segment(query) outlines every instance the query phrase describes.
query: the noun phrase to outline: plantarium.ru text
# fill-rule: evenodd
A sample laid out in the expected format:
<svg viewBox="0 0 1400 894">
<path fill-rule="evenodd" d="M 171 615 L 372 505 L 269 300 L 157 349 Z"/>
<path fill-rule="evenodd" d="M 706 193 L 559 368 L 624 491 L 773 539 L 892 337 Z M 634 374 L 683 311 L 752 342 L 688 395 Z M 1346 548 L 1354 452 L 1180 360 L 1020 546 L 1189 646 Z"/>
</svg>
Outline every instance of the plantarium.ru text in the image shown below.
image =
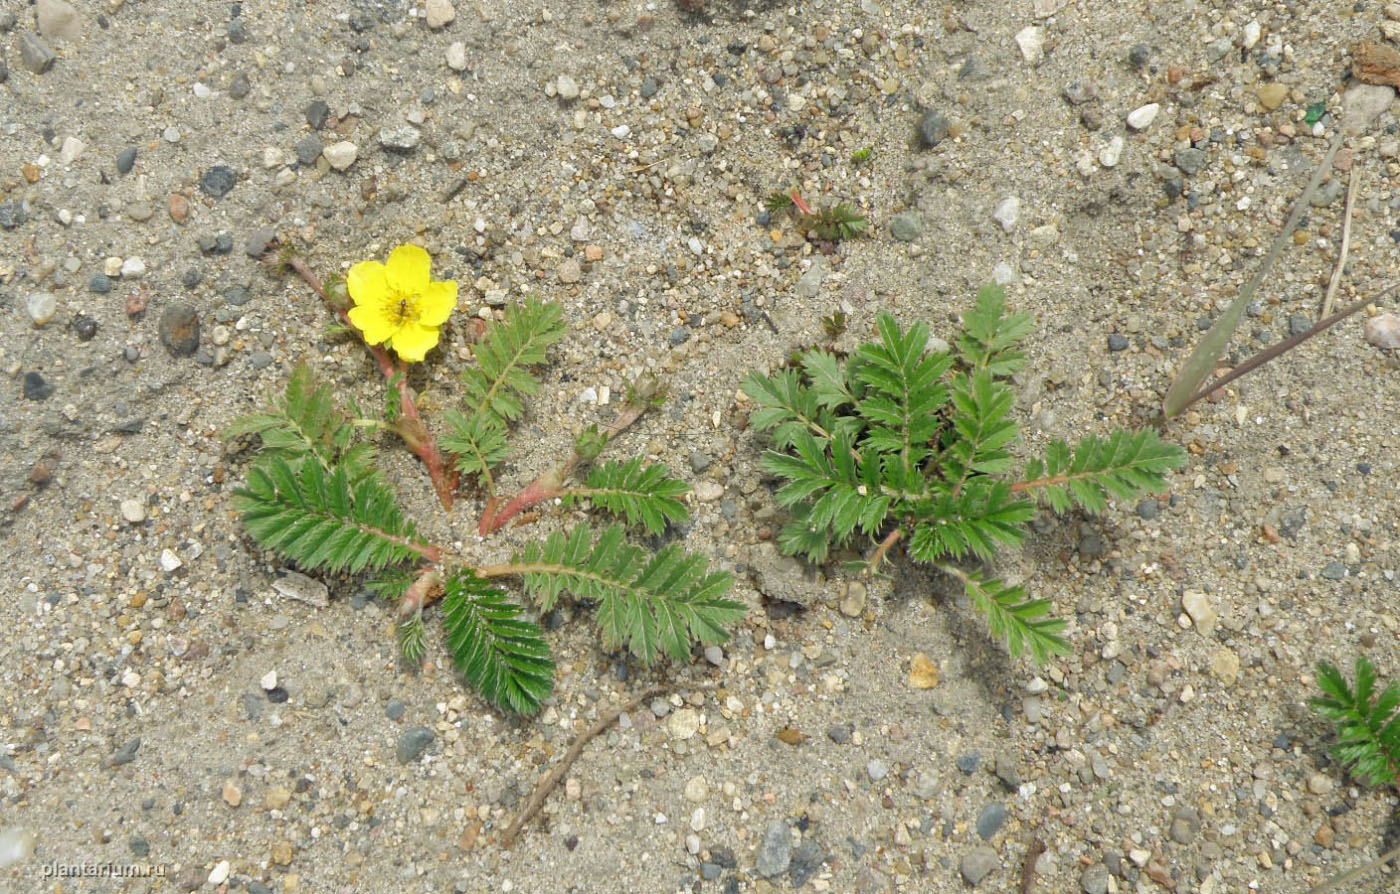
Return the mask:
<svg viewBox="0 0 1400 894">
<path fill-rule="evenodd" d="M 660 536 L 669 523 L 685 521 L 688 486 L 642 460 L 597 462 L 606 445 L 656 403 L 655 388 L 638 387 L 607 431 L 592 427 L 580 435 L 568 457 L 513 498 L 500 500 L 493 471 L 506 457 L 508 428 L 525 413 L 523 400 L 539 389 L 532 369 L 546 362 L 546 349 L 565 335 L 560 306 L 532 298 L 507 308 L 501 320 L 481 330 L 473 348 L 476 364 L 461 373 L 462 406 L 444 414 L 447 430 L 440 446 L 416 406 L 406 373 L 433 349 L 456 301 L 456 283 L 431 281 L 428 254 L 417 246 L 400 246 L 384 265 L 369 260 L 353 266 L 344 284 L 323 285 L 296 256 L 284 259 L 364 340 L 389 385 L 382 414 L 370 416 L 356 406 L 343 407 L 303 364 L 293 371 L 283 398 L 265 411 L 236 420 L 227 436 L 259 434 L 263 451 L 249 464 L 246 486 L 236 492 L 235 504 L 255 541 L 306 571 L 365 573 L 372 590 L 398 601 L 400 647 L 415 662 L 426 652 L 425 608 L 441 597 L 448 650 L 467 681 L 495 706 L 532 715 L 552 690 L 555 666 L 541 630 L 494 580 L 514 577 L 539 611 L 548 611 L 565 594 L 594 603 L 606 649 L 625 649 L 646 664 L 663 655 L 686 659 L 693 643 L 720 643 L 745 612 L 742 604 L 724 597 L 733 579 L 673 542 L 652 553 L 629 542 L 629 527 Z M 403 512 L 378 464 L 373 433 L 394 432 L 422 460 L 443 508 L 450 508 L 462 475 L 476 480 L 488 498 L 478 529 L 484 536 L 539 504 L 580 505 L 617 519 L 599 530 L 582 523 L 529 544 L 506 563 L 486 564 L 425 539 Z"/>
<path fill-rule="evenodd" d="M 1016 346 L 1033 330 L 1028 314 L 1005 314 L 1003 290 L 983 287 L 952 350 L 929 350 L 929 329 L 918 322 L 905 331 L 888 313 L 878 316 L 879 339 L 843 358 L 823 349 L 810 349 L 770 376 L 751 371 L 742 389 L 758 405 L 750 419 L 757 429 L 771 432 L 773 447 L 764 455 L 764 469 L 783 481 L 776 498 L 794 516 L 778 538 L 783 552 L 820 563 L 859 532 L 875 545 L 865 565 L 873 572 L 901 543 L 909 557 L 957 578 L 995 635 L 1004 637 L 1014 655 L 1027 648 L 1038 663 L 1068 650 L 1063 620 L 1051 617 L 1048 599 L 1027 599 L 1023 587 L 1007 585 L 961 560 L 990 561 L 998 548 L 1021 543 L 1036 500 L 1058 512 L 1075 505 L 1092 514 L 1104 511 L 1110 498 L 1127 500 L 1166 488 L 1165 473 L 1184 464 L 1184 450 L 1161 441 L 1153 430 L 1084 437 L 1078 444 L 1051 443 L 1042 459 L 1032 459 L 1017 478 L 1012 448 L 1019 431 L 1010 415 L 1014 395 L 1006 381 L 1026 360 Z"/>
</svg>

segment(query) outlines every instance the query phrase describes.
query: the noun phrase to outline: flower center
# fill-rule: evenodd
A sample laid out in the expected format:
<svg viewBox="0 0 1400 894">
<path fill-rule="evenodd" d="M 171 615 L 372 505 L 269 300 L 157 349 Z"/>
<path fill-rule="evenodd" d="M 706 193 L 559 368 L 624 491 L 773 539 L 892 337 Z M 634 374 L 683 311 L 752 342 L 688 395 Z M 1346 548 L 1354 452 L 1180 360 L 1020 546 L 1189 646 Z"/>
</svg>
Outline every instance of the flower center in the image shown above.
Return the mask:
<svg viewBox="0 0 1400 894">
<path fill-rule="evenodd" d="M 394 292 L 390 296 L 388 307 L 390 318 L 400 325 L 417 318 L 418 312 L 416 305 L 417 295 Z"/>
</svg>

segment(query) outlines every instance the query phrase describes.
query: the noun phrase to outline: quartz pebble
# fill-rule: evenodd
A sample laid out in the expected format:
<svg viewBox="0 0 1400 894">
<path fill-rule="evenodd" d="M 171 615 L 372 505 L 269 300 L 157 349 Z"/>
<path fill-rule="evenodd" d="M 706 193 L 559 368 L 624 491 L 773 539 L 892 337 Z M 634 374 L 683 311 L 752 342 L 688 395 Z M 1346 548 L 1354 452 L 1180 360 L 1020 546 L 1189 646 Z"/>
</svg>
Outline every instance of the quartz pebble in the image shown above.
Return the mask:
<svg viewBox="0 0 1400 894">
<path fill-rule="evenodd" d="M 52 320 L 57 308 L 57 299 L 51 292 L 36 292 L 30 294 L 26 300 L 26 310 L 33 324 L 37 327 L 42 327 Z"/>
<path fill-rule="evenodd" d="M 144 502 L 135 498 L 123 500 L 120 505 L 120 511 L 123 518 L 126 522 L 133 525 L 143 523 L 146 519 L 147 515 Z"/>
<path fill-rule="evenodd" d="M 1383 350 L 1400 350 L 1400 317 L 1392 313 L 1383 313 L 1367 320 L 1365 328 L 1365 338 L 1368 343 Z"/>
<path fill-rule="evenodd" d="M 358 147 L 351 141 L 340 141 L 324 148 L 322 153 L 329 165 L 336 171 L 346 171 L 358 158 Z"/>
<path fill-rule="evenodd" d="M 1137 108 L 1132 111 L 1127 115 L 1126 122 L 1132 129 L 1140 131 L 1145 129 L 1153 123 L 1160 109 L 1159 103 L 1150 103 Z"/>
</svg>

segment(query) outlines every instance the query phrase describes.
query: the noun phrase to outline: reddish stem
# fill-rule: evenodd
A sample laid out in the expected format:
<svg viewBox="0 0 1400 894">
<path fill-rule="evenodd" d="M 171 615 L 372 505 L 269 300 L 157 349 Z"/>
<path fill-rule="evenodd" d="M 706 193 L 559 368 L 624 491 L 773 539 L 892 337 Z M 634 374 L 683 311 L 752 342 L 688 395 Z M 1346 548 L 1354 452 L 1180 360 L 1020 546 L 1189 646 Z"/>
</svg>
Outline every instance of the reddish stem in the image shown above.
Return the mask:
<svg viewBox="0 0 1400 894">
<path fill-rule="evenodd" d="M 421 459 L 430 475 L 435 490 L 443 508 L 450 511 L 459 474 L 454 470 L 450 470 L 431 433 L 421 419 L 407 381 L 406 368 L 396 362 L 382 346 L 366 344 L 367 348 L 377 362 L 385 378 L 392 381 L 395 375 L 405 373 L 398 380 L 401 420 L 395 429 L 414 453 Z M 349 319 L 347 309 L 336 305 L 327 295 L 320 280 L 300 257 L 292 256 L 286 263 L 335 311 L 345 325 L 355 328 Z"/>
<path fill-rule="evenodd" d="M 802 198 L 796 187 L 790 190 L 790 197 L 800 213 L 806 216 L 812 216 L 814 212 L 808 204 Z"/>
</svg>

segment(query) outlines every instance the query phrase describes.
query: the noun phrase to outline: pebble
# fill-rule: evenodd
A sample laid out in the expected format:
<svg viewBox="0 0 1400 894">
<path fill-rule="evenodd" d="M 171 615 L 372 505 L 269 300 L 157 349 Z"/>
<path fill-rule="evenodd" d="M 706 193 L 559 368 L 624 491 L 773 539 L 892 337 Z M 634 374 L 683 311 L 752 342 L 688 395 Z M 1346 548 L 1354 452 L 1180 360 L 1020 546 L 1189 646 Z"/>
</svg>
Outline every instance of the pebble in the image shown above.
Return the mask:
<svg viewBox="0 0 1400 894">
<path fill-rule="evenodd" d="M 977 834 L 984 840 L 990 840 L 1003 826 L 1007 817 L 1007 811 L 1004 805 L 1000 803 L 992 803 L 987 805 L 980 811 L 976 823 Z"/>
<path fill-rule="evenodd" d="M 575 100 L 580 96 L 580 88 L 576 80 L 567 74 L 561 74 L 556 78 L 555 85 L 555 91 L 557 96 L 561 99 L 567 102 Z"/>
<path fill-rule="evenodd" d="M 982 845 L 964 854 L 959 860 L 959 871 L 966 882 L 975 887 L 1001 865 L 997 852 L 988 846 Z"/>
<path fill-rule="evenodd" d="M 1365 339 L 1369 344 L 1384 350 L 1400 350 L 1400 317 L 1392 313 L 1383 313 L 1367 320 L 1365 327 Z"/>
<path fill-rule="evenodd" d="M 1120 162 L 1125 143 L 1122 135 L 1115 135 L 1101 151 L 1099 155 L 1099 161 L 1106 168 L 1113 168 Z"/>
<path fill-rule="evenodd" d="M 1320 572 L 1323 578 L 1334 581 L 1343 579 L 1346 575 L 1346 566 L 1342 563 L 1338 561 L 1333 561 L 1326 564 Z"/>
<path fill-rule="evenodd" d="M 13 229 L 24 224 L 28 216 L 23 204 L 19 202 L 0 203 L 0 229 Z"/>
<path fill-rule="evenodd" d="M 1014 37 L 1024 61 L 1031 66 L 1037 65 L 1044 59 L 1044 29 L 1034 26 L 1027 26 L 1016 33 Z"/>
<path fill-rule="evenodd" d="M 263 690 L 270 691 L 277 688 L 278 684 L 278 678 L 276 670 L 270 670 L 260 678 L 259 684 Z"/>
<path fill-rule="evenodd" d="M 1218 613 L 1207 596 L 1203 592 L 1187 590 L 1183 594 L 1181 598 L 1183 610 L 1188 614 L 1197 630 L 1203 635 L 1208 637 L 1212 635 L 1215 629 L 1218 618 Z"/>
<path fill-rule="evenodd" d="M 322 153 L 329 165 L 336 171 L 345 171 L 355 162 L 358 156 L 358 147 L 351 141 L 340 141 L 324 148 Z"/>
<path fill-rule="evenodd" d="M 33 324 L 37 327 L 42 327 L 52 320 L 57 308 L 57 301 L 56 296 L 49 292 L 36 292 L 30 294 L 26 300 L 26 310 Z"/>
<path fill-rule="evenodd" d="M 115 161 L 116 168 L 120 174 L 125 174 L 129 173 L 133 166 L 138 152 L 138 147 L 134 146 L 128 146 L 120 151 L 117 155 Z"/>
<path fill-rule="evenodd" d="M 193 355 L 199 347 L 200 325 L 197 313 L 189 304 L 178 303 L 167 307 L 161 316 L 158 328 L 160 340 L 172 356 L 180 357 Z"/>
<path fill-rule="evenodd" d="M 78 159 L 87 147 L 83 141 L 75 137 L 70 136 L 65 138 L 60 148 L 59 159 L 60 164 L 69 165 Z"/>
<path fill-rule="evenodd" d="M 1109 887 L 1110 871 L 1104 863 L 1095 863 L 1084 870 L 1080 877 L 1080 885 L 1084 894 L 1107 894 Z"/>
<path fill-rule="evenodd" d="M 1320 796 L 1330 794 L 1334 788 L 1335 784 L 1331 777 L 1325 774 L 1316 772 L 1309 775 L 1307 782 L 1307 790 L 1312 794 Z"/>
<path fill-rule="evenodd" d="M 724 663 L 724 653 L 722 647 L 715 645 L 705 646 L 703 653 L 707 662 L 713 666 L 722 667 Z"/>
<path fill-rule="evenodd" d="M 694 490 L 695 496 L 698 501 L 704 503 L 714 502 L 720 499 L 724 494 L 724 490 L 723 486 L 716 482 L 706 480 L 695 483 Z"/>
<path fill-rule="evenodd" d="M 33 401 L 45 401 L 53 394 L 55 389 L 53 385 L 44 379 L 42 375 L 36 371 L 29 371 L 24 374 L 22 381 L 21 393 L 25 399 Z"/>
<path fill-rule="evenodd" d="M 381 128 L 379 134 L 379 141 L 382 148 L 386 150 L 401 153 L 411 152 L 419 143 L 421 139 L 421 132 L 406 121 Z"/>
<path fill-rule="evenodd" d="M 169 216 L 173 222 L 183 225 L 187 221 L 190 210 L 190 206 L 188 200 L 182 195 L 178 193 L 170 194 L 167 204 L 167 211 Z"/>
<path fill-rule="evenodd" d="M 1190 844 L 1200 832 L 1201 826 L 1201 821 L 1196 810 L 1189 807 L 1183 806 L 1177 808 L 1173 813 L 1169 831 L 1169 835 L 1174 842 L 1185 845 Z"/>
<path fill-rule="evenodd" d="M 450 0 L 427 0 L 425 7 L 425 16 L 428 27 L 435 30 L 442 28 L 454 20 L 455 16 L 455 9 Z"/>
<path fill-rule="evenodd" d="M 141 737 L 136 737 L 127 741 L 115 750 L 107 762 L 108 766 L 121 766 L 133 762 L 142 742 Z"/>
<path fill-rule="evenodd" d="M 1189 176 L 1198 173 L 1204 165 L 1206 160 L 1206 153 L 1202 150 L 1194 148 L 1178 149 L 1174 155 L 1174 162 L 1177 168 Z"/>
<path fill-rule="evenodd" d="M 1006 196 L 997 204 L 993 212 L 994 219 L 1002 226 L 1003 230 L 1009 233 L 1013 230 L 1019 219 L 1021 202 L 1018 196 Z"/>
<path fill-rule="evenodd" d="M 271 227 L 264 227 L 256 230 L 249 236 L 245 245 L 245 254 L 252 258 L 260 258 L 266 251 L 269 245 L 276 240 L 275 230 Z"/>
<path fill-rule="evenodd" d="M 1145 520 L 1152 520 L 1157 516 L 1160 508 L 1159 502 L 1153 498 L 1144 498 L 1137 503 L 1136 512 L 1139 517 Z"/>
<path fill-rule="evenodd" d="M 121 501 L 120 506 L 120 512 L 123 518 L 127 523 L 135 525 L 144 522 L 147 517 L 145 503 L 139 499 L 132 498 Z"/>
<path fill-rule="evenodd" d="M 229 92 L 232 99 L 239 100 L 244 98 L 251 92 L 251 85 L 250 80 L 247 74 L 243 72 L 238 72 L 233 77 L 230 83 Z"/>
<path fill-rule="evenodd" d="M 758 847 L 755 866 L 757 874 L 764 878 L 771 878 L 787 871 L 791 863 L 791 840 L 789 827 L 786 821 L 779 819 L 774 819 L 766 826 Z"/>
<path fill-rule="evenodd" d="M 932 148 L 936 146 L 949 136 L 951 129 L 948 119 L 940 113 L 933 111 L 929 111 L 923 115 L 918 125 L 918 134 L 922 145 L 926 148 Z"/>
<path fill-rule="evenodd" d="M 1347 134 L 1358 135 L 1366 131 L 1379 116 L 1387 111 L 1396 96 L 1396 91 L 1392 86 L 1354 83 L 1343 94 L 1340 127 Z"/>
<path fill-rule="evenodd" d="M 871 781 L 878 782 L 885 778 L 888 772 L 887 764 L 882 760 L 875 758 L 867 762 L 866 771 Z"/>
<path fill-rule="evenodd" d="M 1157 116 L 1161 106 L 1157 103 L 1150 103 L 1135 109 L 1128 114 L 1126 120 L 1128 126 L 1135 130 L 1141 131 L 1150 126 Z"/>
<path fill-rule="evenodd" d="M 1126 350 L 1129 346 L 1129 341 L 1126 336 L 1119 333 L 1112 333 L 1107 338 L 1107 347 L 1110 352 L 1120 352 Z"/>
<path fill-rule="evenodd" d="M 917 690 L 925 690 L 935 688 L 939 682 L 939 674 L 937 666 L 925 653 L 920 652 L 913 656 L 907 682 L 910 687 Z"/>
<path fill-rule="evenodd" d="M 77 336 L 80 342 L 87 342 L 92 340 L 98 332 L 99 326 L 96 320 L 91 317 L 80 314 L 73 319 L 70 325 Z"/>
<path fill-rule="evenodd" d="M 175 552 L 167 548 L 162 550 L 158 558 L 158 564 L 162 571 L 168 574 L 177 570 L 183 566 L 183 562 Z"/>
<path fill-rule="evenodd" d="M 819 258 L 813 260 L 810 267 L 799 278 L 796 284 L 795 290 L 798 296 L 804 298 L 811 298 L 816 297 L 827 274 L 828 269 L 824 260 Z"/>
<path fill-rule="evenodd" d="M 667 729 L 671 737 L 678 740 L 687 740 L 694 737 L 699 729 L 699 714 L 694 708 L 683 708 L 671 713 L 667 719 Z"/>
<path fill-rule="evenodd" d="M 962 772 L 969 775 L 976 771 L 980 764 L 981 756 L 979 752 L 969 752 L 958 756 L 955 760 L 955 766 Z"/>
<path fill-rule="evenodd" d="M 467 69 L 468 61 L 465 42 L 457 41 L 450 44 L 446 52 L 445 60 L 447 65 L 451 70 L 460 72 Z"/>
<path fill-rule="evenodd" d="M 19 45 L 21 60 L 25 68 L 32 73 L 38 75 L 47 72 L 53 65 L 57 57 L 53 50 L 36 34 L 32 32 L 22 32 L 19 38 Z"/>
<path fill-rule="evenodd" d="M 1272 111 L 1278 109 L 1288 95 L 1288 88 L 1281 83 L 1271 82 L 1258 88 L 1256 95 L 1260 104 L 1265 110 Z"/>
<path fill-rule="evenodd" d="M 847 744 L 851 741 L 853 733 L 853 729 L 851 725 L 847 724 L 837 724 L 828 728 L 827 733 L 828 738 L 834 743 L 841 745 Z"/>
<path fill-rule="evenodd" d="M 805 837 L 799 844 L 792 855 L 789 871 L 789 878 L 793 888 L 801 888 L 814 875 L 826 858 L 826 853 L 821 844 L 811 837 Z"/>
<path fill-rule="evenodd" d="M 893 238 L 901 242 L 911 242 L 919 236 L 921 231 L 922 220 L 919 214 L 913 211 L 907 211 L 893 215 L 890 220 L 890 231 Z"/>
<path fill-rule="evenodd" d="M 418 760 L 428 746 L 436 738 L 434 732 L 427 727 L 420 726 L 407 729 L 400 735 L 397 745 L 396 752 L 397 759 L 400 764 L 408 764 Z"/>
<path fill-rule="evenodd" d="M 560 282 L 564 284 L 573 284 L 579 282 L 582 276 L 581 266 L 579 262 L 576 258 L 566 258 L 559 266 L 555 272 Z"/>
<path fill-rule="evenodd" d="M 330 107 L 324 99 L 317 98 L 311 101 L 304 109 L 304 120 L 314 130 L 319 130 L 324 127 L 329 117 Z"/>
<path fill-rule="evenodd" d="M 217 165 L 204 170 L 199 179 L 199 185 L 202 192 L 214 198 L 221 198 L 233 188 L 237 181 L 237 174 L 233 169 L 225 165 Z"/>
<path fill-rule="evenodd" d="M 689 779 L 686 783 L 684 789 L 684 795 L 686 799 L 694 803 L 700 803 L 706 800 L 709 793 L 708 784 L 705 778 L 697 775 Z"/>
<path fill-rule="evenodd" d="M 209 875 L 207 880 L 210 885 L 217 886 L 221 885 L 228 880 L 231 870 L 231 863 L 227 860 L 221 860 L 216 865 Z"/>
<path fill-rule="evenodd" d="M 142 200 L 134 202 L 125 207 L 125 212 L 127 217 L 136 222 L 144 222 L 150 219 L 154 213 L 154 207 L 150 202 Z"/>
</svg>

